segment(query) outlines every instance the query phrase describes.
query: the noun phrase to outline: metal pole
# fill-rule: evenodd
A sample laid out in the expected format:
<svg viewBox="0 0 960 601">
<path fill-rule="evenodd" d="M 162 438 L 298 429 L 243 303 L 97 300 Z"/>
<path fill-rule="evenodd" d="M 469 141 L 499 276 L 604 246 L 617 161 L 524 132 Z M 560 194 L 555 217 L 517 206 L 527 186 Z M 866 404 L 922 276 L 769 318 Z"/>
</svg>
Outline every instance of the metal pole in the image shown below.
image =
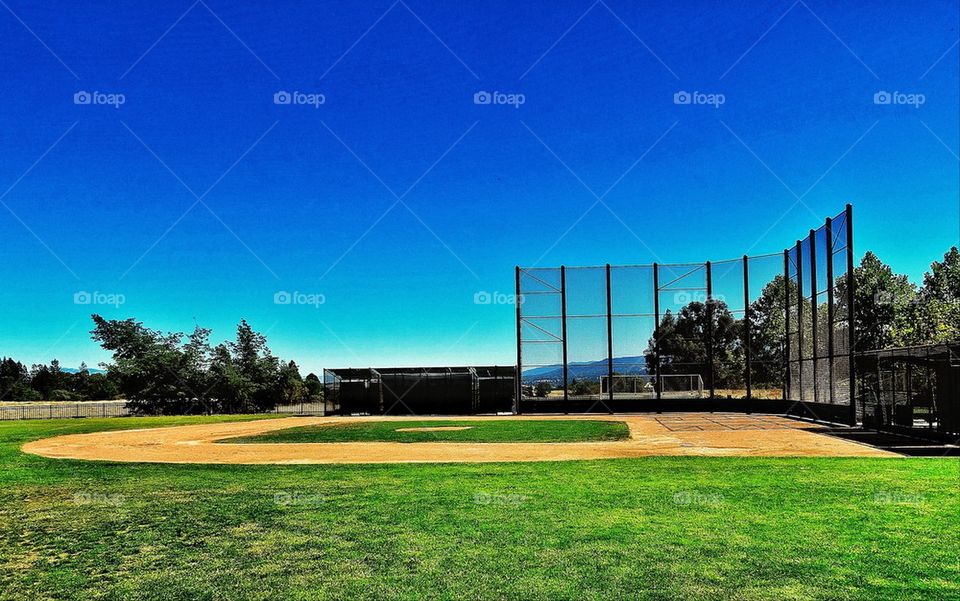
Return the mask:
<svg viewBox="0 0 960 601">
<path fill-rule="evenodd" d="M 797 355 L 799 396 L 797 400 L 801 401 L 805 400 L 803 385 L 804 381 L 803 374 L 804 349 L 803 324 L 803 277 L 802 246 L 801 242 L 797 239 L 796 247 L 797 299 L 797 326 L 798 330 L 797 335 L 798 346 Z"/>
<path fill-rule="evenodd" d="M 515 285 L 516 329 L 517 357 L 515 377 L 515 395 L 513 409 L 514 414 L 520 414 L 520 403 L 522 392 L 522 346 L 521 341 L 522 329 L 521 325 L 522 321 L 521 307 L 522 307 L 520 266 L 515 266 Z"/>
<path fill-rule="evenodd" d="M 712 290 L 712 270 L 711 261 L 705 262 L 706 274 L 706 290 L 707 300 L 706 304 L 708 357 L 710 399 L 715 399 L 715 394 L 714 346 L 713 333 L 713 316 L 714 312 Z"/>
<path fill-rule="evenodd" d="M 835 402 L 834 387 L 834 287 L 833 260 L 833 242 L 832 219 L 827 217 L 825 224 L 826 248 L 827 310 L 828 328 L 827 334 L 828 350 L 828 370 L 829 368 L 828 381 L 829 386 L 828 395 L 828 400 L 831 404 Z"/>
<path fill-rule="evenodd" d="M 608 399 L 612 404 L 613 398 L 613 383 L 614 365 L 613 352 L 612 329 L 612 308 L 611 285 L 611 268 L 610 264 L 606 264 L 606 290 L 607 312 L 608 362 Z M 612 410 L 609 406 L 607 410 Z"/>
<path fill-rule="evenodd" d="M 567 315 L 565 266 L 560 266 L 561 286 L 561 317 L 562 321 L 561 325 L 562 331 L 562 349 L 563 371 L 563 384 L 564 388 L 563 393 L 565 403 L 569 400 L 568 348 L 567 333 Z"/>
<path fill-rule="evenodd" d="M 852 205 L 847 203 L 846 208 L 847 264 L 848 328 L 849 337 L 848 346 L 849 357 L 848 361 L 849 365 L 850 407 L 849 423 L 852 427 L 857 425 L 857 411 L 855 394 L 856 390 L 855 374 L 856 376 L 855 364 L 856 352 L 854 323 L 855 308 L 854 301 L 855 295 L 853 233 L 853 224 Z"/>
<path fill-rule="evenodd" d="M 658 263 L 653 263 L 653 270 L 654 305 L 655 317 L 655 325 L 653 333 L 654 339 L 654 353 L 655 389 L 656 399 L 661 401 L 662 393 L 660 355 L 659 336 L 660 338 L 660 318 L 659 295 L 659 268 Z"/>
<path fill-rule="evenodd" d="M 817 280 L 816 233 L 811 229 L 809 233 L 808 244 L 810 255 L 810 265 L 811 315 L 812 354 L 813 358 L 812 366 L 813 368 L 813 390 L 814 402 L 819 402 L 818 379 L 818 328 L 817 319 L 818 315 L 817 304 L 818 289 Z"/>
<path fill-rule="evenodd" d="M 752 397 L 751 345 L 751 315 L 749 289 L 749 270 L 748 255 L 743 255 L 743 270 L 744 314 L 744 333 L 745 376 L 746 392 L 746 397 L 749 403 Z"/>
<path fill-rule="evenodd" d="M 784 364 L 784 382 L 783 386 L 784 400 L 789 400 L 792 395 L 791 385 L 792 381 L 791 375 L 790 344 L 790 323 L 789 300 L 790 296 L 789 283 L 789 250 L 785 249 L 783 254 L 784 262 L 784 308 L 785 312 L 784 319 L 785 326 L 784 335 L 784 350 L 783 354 Z"/>
</svg>

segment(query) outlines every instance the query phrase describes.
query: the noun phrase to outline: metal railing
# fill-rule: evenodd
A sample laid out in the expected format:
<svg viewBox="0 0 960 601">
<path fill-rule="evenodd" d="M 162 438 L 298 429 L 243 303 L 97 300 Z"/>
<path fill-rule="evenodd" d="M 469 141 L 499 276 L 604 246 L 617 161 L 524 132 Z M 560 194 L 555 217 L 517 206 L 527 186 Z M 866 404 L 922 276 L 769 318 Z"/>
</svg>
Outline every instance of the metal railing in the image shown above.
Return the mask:
<svg viewBox="0 0 960 601">
<path fill-rule="evenodd" d="M 29 402 L 0 404 L 0 421 L 23 420 L 120 417 L 133 416 L 125 400 L 107 401 L 51 402 Z M 322 415 L 326 414 L 324 401 L 279 405 L 267 413 L 290 415 Z"/>
</svg>

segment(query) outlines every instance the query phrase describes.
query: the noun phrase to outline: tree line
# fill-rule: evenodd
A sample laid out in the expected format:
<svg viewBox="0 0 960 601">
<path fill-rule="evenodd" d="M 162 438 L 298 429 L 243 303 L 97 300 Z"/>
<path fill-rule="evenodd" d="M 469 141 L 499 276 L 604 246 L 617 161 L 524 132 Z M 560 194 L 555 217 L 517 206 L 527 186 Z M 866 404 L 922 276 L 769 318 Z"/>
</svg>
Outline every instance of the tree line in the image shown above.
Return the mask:
<svg viewBox="0 0 960 601">
<path fill-rule="evenodd" d="M 106 366 L 106 373 L 90 373 L 84 366 L 76 373 L 64 372 L 56 359 L 49 365 L 35 365 L 29 369 L 12 359 L 3 359 L 0 366 L 0 401 L 127 399 L 130 410 L 145 414 L 233 413 L 267 411 L 279 405 L 320 400 L 323 394 L 322 382 L 313 372 L 303 378 L 295 361 L 283 361 L 271 353 L 264 335 L 256 332 L 244 319 L 238 324 L 235 339 L 212 346 L 209 340 L 211 330 L 197 326 L 191 334 L 153 330 L 132 318 L 124 320 L 108 320 L 94 313 L 91 337 L 114 356 Z"/>
<path fill-rule="evenodd" d="M 120 393 L 116 380 L 107 373 L 91 372 L 83 362 L 77 371 L 73 372 L 64 370 L 56 359 L 47 364 L 35 364 L 28 368 L 22 363 L 11 358 L 2 358 L 0 362 L 0 401 L 39 401 L 43 400 L 56 401 L 104 400 L 117 398 Z"/>
</svg>

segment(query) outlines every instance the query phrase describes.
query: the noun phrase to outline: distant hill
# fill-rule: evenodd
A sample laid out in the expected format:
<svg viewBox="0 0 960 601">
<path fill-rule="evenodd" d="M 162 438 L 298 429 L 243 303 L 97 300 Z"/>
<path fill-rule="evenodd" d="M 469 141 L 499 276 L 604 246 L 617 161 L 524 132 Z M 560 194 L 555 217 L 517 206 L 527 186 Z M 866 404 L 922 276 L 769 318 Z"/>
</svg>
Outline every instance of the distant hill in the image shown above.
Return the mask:
<svg viewBox="0 0 960 601">
<path fill-rule="evenodd" d="M 587 362 L 573 362 L 568 365 L 569 379 L 577 378 L 595 380 L 599 380 L 600 376 L 608 374 L 608 363 L 606 358 L 600 360 Z M 563 377 L 563 365 L 552 365 L 523 370 L 522 378 L 525 383 L 531 383 L 544 380 L 557 383 L 562 383 Z M 613 362 L 614 372 L 627 375 L 647 375 L 645 356 L 629 356 L 627 357 L 614 357 Z"/>
<path fill-rule="evenodd" d="M 88 373 L 93 374 L 106 374 L 108 371 L 98 368 L 88 367 L 87 369 Z M 61 371 L 68 373 L 77 373 L 81 370 L 79 368 L 65 367 L 61 367 Z"/>
</svg>

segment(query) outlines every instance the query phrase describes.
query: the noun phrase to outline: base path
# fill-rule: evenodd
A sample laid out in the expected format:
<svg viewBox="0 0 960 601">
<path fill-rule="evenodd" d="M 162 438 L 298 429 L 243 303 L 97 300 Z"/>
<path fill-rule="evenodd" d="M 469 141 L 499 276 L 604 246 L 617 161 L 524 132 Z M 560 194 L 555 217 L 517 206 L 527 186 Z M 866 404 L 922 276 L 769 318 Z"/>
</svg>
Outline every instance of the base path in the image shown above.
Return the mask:
<svg viewBox="0 0 960 601">
<path fill-rule="evenodd" d="M 130 462 L 244 464 L 304 464 L 371 463 L 553 461 L 658 456 L 752 456 L 785 457 L 799 456 L 894 457 L 898 455 L 871 447 L 818 433 L 823 427 L 776 416 L 732 414 L 675 413 L 658 415 L 537 416 L 487 417 L 324 417 L 283 419 L 139 429 L 60 436 L 26 443 L 21 450 L 46 457 Z M 575 419 L 623 421 L 630 427 L 630 439 L 619 441 L 564 443 L 471 443 L 449 442 L 408 443 L 380 442 L 231 444 L 217 441 L 306 425 L 331 425 L 378 421 L 383 422 L 428 421 L 457 419 L 457 421 Z"/>
</svg>

